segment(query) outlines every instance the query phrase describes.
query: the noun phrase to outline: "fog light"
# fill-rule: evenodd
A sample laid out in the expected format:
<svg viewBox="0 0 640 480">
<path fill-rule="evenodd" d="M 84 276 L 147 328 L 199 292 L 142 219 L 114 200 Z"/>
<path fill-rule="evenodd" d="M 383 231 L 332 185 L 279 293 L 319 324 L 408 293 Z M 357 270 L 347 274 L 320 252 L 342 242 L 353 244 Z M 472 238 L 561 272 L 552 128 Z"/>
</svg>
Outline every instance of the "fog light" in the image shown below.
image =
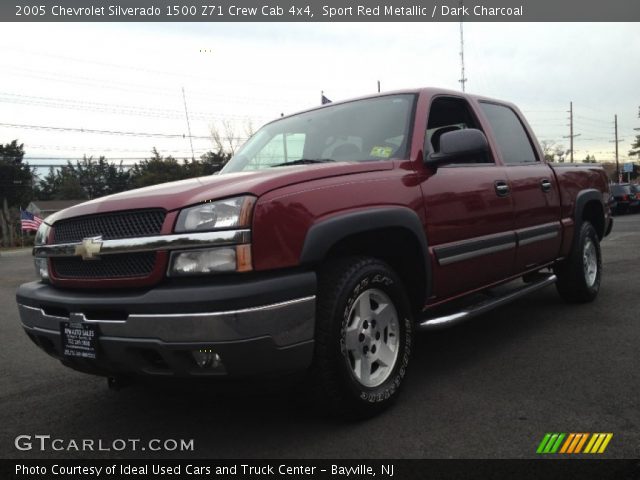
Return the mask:
<svg viewBox="0 0 640 480">
<path fill-rule="evenodd" d="M 49 279 L 48 262 L 48 258 L 42 258 L 36 257 L 34 260 L 36 273 L 40 278 L 40 279 L 44 281 L 48 281 Z"/>
<path fill-rule="evenodd" d="M 231 272 L 236 271 L 236 251 L 235 247 L 230 247 L 226 248 L 221 248 L 197 250 L 192 250 L 173 253 L 170 270 L 170 275 L 174 276 L 200 274 L 220 272 Z"/>
<path fill-rule="evenodd" d="M 214 369 L 220 367 L 222 364 L 220 356 L 211 349 L 201 349 L 192 351 L 192 356 L 197 366 L 201 368 L 207 368 Z"/>
</svg>

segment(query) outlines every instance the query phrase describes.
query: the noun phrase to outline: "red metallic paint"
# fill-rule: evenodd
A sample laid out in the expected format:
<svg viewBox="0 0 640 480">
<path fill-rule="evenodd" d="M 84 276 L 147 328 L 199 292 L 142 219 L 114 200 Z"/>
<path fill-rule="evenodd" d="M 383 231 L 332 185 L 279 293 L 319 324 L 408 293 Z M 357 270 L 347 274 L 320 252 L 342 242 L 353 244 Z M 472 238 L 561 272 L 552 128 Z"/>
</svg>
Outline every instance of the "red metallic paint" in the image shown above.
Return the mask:
<svg viewBox="0 0 640 480">
<path fill-rule="evenodd" d="M 539 159 L 544 157 L 530 128 L 517 108 L 511 104 L 439 89 L 427 88 L 396 93 L 418 93 L 409 158 L 374 162 L 352 163 L 331 163 L 279 168 L 263 171 L 204 177 L 130 191 L 94 200 L 60 212 L 52 220 L 122 210 L 164 207 L 169 213 L 163 227 L 163 233 L 170 233 L 179 209 L 205 201 L 251 193 L 257 197 L 252 226 L 252 256 L 254 270 L 263 271 L 297 266 L 307 231 L 317 222 L 344 213 L 379 206 L 404 206 L 416 212 L 426 232 L 431 256 L 433 296 L 424 303 L 435 304 L 518 276 L 531 269 L 531 264 L 548 264 L 568 253 L 574 229 L 573 215 L 577 193 L 585 188 L 595 188 L 608 194 L 606 176 L 601 168 L 590 166 L 571 168 L 554 168 L 544 163 L 518 167 L 504 165 L 489 125 L 478 104 L 481 99 L 511 107 L 521 118 Z M 494 163 L 488 165 L 429 168 L 424 163 L 424 143 L 429 107 L 436 96 L 451 96 L 466 99 L 487 137 Z M 442 267 L 434 258 L 432 248 L 474 238 L 557 221 L 562 228 L 560 237 L 538 246 L 496 253 Z M 137 279 L 68 283 L 54 277 L 54 283 L 71 287 L 136 286 L 149 285 Z M 493 185 L 496 180 L 507 180 L 514 194 L 505 198 L 496 197 Z M 549 178 L 553 190 L 545 195 L 537 187 L 540 178 Z M 166 258 L 152 277 L 154 282 L 161 281 Z"/>
</svg>

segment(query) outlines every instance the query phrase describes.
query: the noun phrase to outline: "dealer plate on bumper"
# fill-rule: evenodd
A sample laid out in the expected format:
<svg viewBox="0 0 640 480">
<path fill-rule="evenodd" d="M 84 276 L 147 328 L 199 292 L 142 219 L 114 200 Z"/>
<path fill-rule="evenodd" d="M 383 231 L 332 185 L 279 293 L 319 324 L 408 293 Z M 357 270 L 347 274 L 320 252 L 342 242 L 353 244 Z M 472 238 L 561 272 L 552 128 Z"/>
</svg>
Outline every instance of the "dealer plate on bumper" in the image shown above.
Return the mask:
<svg viewBox="0 0 640 480">
<path fill-rule="evenodd" d="M 81 323 L 62 322 L 60 325 L 62 346 L 63 355 L 67 357 L 96 359 L 97 353 L 97 346 L 98 330 L 96 325 Z"/>
</svg>

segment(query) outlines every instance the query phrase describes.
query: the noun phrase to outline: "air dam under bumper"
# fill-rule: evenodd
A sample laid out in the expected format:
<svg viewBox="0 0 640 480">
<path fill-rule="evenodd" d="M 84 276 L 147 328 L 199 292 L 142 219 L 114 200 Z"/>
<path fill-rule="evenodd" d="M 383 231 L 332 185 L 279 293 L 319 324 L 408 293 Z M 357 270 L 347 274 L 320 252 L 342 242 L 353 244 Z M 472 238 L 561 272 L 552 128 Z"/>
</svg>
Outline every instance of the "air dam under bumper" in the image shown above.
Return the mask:
<svg viewBox="0 0 640 480">
<path fill-rule="evenodd" d="M 38 346 L 70 367 L 84 372 L 102 375 L 134 374 L 152 376 L 198 377 L 207 376 L 239 376 L 296 371 L 310 366 L 313 353 L 316 278 L 314 272 L 305 272 L 234 283 L 180 286 L 172 285 L 139 291 L 115 292 L 101 292 L 59 289 L 40 282 L 21 285 L 16 295 L 21 319 L 25 331 Z M 63 356 L 60 324 L 68 321 L 95 324 L 99 333 L 96 360 Z M 219 354 L 222 366 L 217 368 L 200 368 L 191 353 L 201 349 Z"/>
</svg>

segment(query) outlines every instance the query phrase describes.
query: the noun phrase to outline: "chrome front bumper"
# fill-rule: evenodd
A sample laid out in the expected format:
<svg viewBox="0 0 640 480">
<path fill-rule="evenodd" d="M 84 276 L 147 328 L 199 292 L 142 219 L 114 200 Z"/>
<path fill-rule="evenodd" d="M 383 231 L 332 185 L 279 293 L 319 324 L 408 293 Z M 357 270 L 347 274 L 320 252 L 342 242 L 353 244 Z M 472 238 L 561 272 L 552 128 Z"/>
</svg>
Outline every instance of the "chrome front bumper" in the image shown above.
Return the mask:
<svg viewBox="0 0 640 480">
<path fill-rule="evenodd" d="M 312 358 L 315 321 L 315 274 L 299 273 L 236 285 L 201 285 L 176 288 L 168 286 L 135 293 L 70 291 L 35 282 L 21 286 L 17 294 L 18 306 L 23 327 L 33 341 L 48 353 L 74 369 L 103 375 L 130 374 L 189 376 L 219 375 L 221 371 L 203 371 L 194 362 L 189 352 L 200 349 L 212 350 L 221 356 L 225 375 L 246 375 L 301 370 L 309 366 Z M 98 330 L 98 358 L 94 360 L 65 357 L 62 352 L 61 327 L 64 323 L 96 325 Z M 277 301 L 266 303 L 266 297 Z"/>
</svg>

